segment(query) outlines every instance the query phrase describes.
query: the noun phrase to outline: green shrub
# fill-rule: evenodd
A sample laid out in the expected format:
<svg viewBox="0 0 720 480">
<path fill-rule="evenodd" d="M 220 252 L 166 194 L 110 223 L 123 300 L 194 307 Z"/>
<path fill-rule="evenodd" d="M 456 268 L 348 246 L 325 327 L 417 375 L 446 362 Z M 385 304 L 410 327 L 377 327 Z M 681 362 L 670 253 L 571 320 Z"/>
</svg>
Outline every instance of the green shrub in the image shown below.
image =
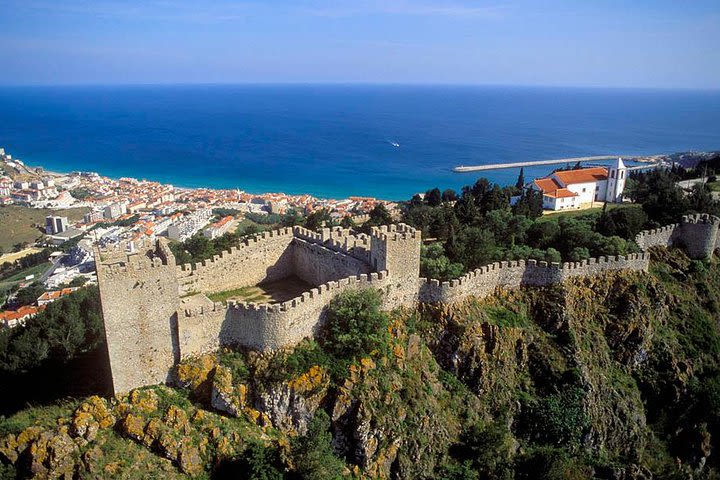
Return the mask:
<svg viewBox="0 0 720 480">
<path fill-rule="evenodd" d="M 329 306 L 325 328 L 320 337 L 320 344 L 326 352 L 337 359 L 352 360 L 377 353 L 383 353 L 387 351 L 389 345 L 390 337 L 388 330 L 389 322 L 387 315 L 380 311 L 381 301 L 379 292 L 369 289 L 358 291 L 348 291 L 341 294 L 334 299 Z"/>
<path fill-rule="evenodd" d="M 316 341 L 312 340 L 307 340 L 297 345 L 290 353 L 279 352 L 273 356 L 271 366 L 266 370 L 269 374 L 268 380 L 272 382 L 279 382 L 286 381 L 308 371 L 313 365 L 318 365 L 328 370 L 333 371 L 335 367 L 335 363 Z"/>
<path fill-rule="evenodd" d="M 584 410 L 583 401 L 585 394 L 581 387 L 564 387 L 561 391 L 533 401 L 526 405 L 527 410 L 524 416 L 525 426 L 529 431 L 532 439 L 546 444 L 567 446 L 572 449 L 579 447 L 582 436 L 590 425 L 590 420 Z"/>
<path fill-rule="evenodd" d="M 59 300 L 48 305 L 47 309 L 28 321 L 26 325 L 7 330 L 0 331 L 0 370 L 9 373 L 20 373 L 37 366 L 48 360 L 63 362 L 73 359 L 79 354 L 94 349 L 104 341 L 102 317 L 98 287 L 90 287 L 81 289 Z"/>
<path fill-rule="evenodd" d="M 330 432 L 330 418 L 324 410 L 318 408 L 309 426 L 307 434 L 302 437 L 296 437 L 291 444 L 295 467 L 295 473 L 297 477 L 306 480 L 333 480 L 342 478 L 345 467 L 344 462 L 334 454 L 332 446 L 332 436 Z"/>
<path fill-rule="evenodd" d="M 246 362 L 244 352 L 224 351 L 217 355 L 219 363 L 229 369 L 232 375 L 233 381 L 243 383 L 248 381 L 251 377 L 251 373 Z"/>
<path fill-rule="evenodd" d="M 588 467 L 582 458 L 572 457 L 563 449 L 552 447 L 541 447 L 530 450 L 518 459 L 515 478 L 526 480 L 584 480 L 588 478 L 592 478 L 592 469 Z"/>
</svg>

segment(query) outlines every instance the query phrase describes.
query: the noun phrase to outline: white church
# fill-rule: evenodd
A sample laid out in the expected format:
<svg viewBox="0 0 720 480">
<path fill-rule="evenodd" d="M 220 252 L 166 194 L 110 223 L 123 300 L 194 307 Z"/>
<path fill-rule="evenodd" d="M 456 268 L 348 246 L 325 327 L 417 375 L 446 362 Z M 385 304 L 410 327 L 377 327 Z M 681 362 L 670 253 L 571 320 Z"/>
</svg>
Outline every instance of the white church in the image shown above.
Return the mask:
<svg viewBox="0 0 720 480">
<path fill-rule="evenodd" d="M 543 193 L 543 208 L 549 210 L 579 209 L 592 206 L 592 202 L 604 202 L 621 203 L 627 175 L 627 168 L 623 163 L 622 158 L 618 158 L 616 162 L 609 167 L 593 167 L 562 171 L 558 171 L 546 177 L 537 179 L 529 184 L 530 188 Z"/>
</svg>

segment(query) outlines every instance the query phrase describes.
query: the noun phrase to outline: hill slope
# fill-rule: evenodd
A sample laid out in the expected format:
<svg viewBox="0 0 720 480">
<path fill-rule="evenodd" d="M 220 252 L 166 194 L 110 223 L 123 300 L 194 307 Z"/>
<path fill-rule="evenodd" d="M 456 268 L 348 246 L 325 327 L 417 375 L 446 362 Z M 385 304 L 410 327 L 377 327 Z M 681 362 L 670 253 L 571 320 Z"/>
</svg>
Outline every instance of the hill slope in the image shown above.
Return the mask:
<svg viewBox="0 0 720 480">
<path fill-rule="evenodd" d="M 187 361 L 178 367 L 176 387 L 145 387 L 118 399 L 89 398 L 56 406 L 25 410 L 0 423 L 0 458 L 5 476 L 39 477 L 136 478 L 156 477 L 237 478 L 546 478 L 718 478 L 717 449 L 720 443 L 720 267 L 715 260 L 708 263 L 691 261 L 680 251 L 655 250 L 650 273 L 616 273 L 545 288 L 502 291 L 493 296 L 445 308 L 424 305 L 419 312 L 395 311 L 387 315 L 378 312 L 372 292 L 348 295 L 333 306 L 334 324 L 316 341 L 306 341 L 292 350 L 270 355 L 225 351 Z"/>
</svg>

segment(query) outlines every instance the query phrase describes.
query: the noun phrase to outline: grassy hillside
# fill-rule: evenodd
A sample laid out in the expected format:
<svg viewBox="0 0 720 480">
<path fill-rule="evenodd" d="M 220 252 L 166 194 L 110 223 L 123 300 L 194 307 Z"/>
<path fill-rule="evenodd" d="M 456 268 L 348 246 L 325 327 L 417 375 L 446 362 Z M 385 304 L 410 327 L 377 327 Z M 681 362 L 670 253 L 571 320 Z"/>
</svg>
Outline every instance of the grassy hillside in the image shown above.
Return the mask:
<svg viewBox="0 0 720 480">
<path fill-rule="evenodd" d="M 149 387 L 109 400 L 93 397 L 47 407 L 26 409 L 0 422 L 0 456 L 7 476 L 31 477 L 64 473 L 90 478 L 328 478 L 563 479 L 718 478 L 720 437 L 720 267 L 717 262 L 690 261 L 681 251 L 656 250 L 650 273 L 612 273 L 549 287 L 505 291 L 450 307 L 426 305 L 417 311 L 379 312 L 373 293 L 347 294 L 332 305 L 329 327 L 314 341 L 307 340 L 293 349 L 272 354 L 228 350 L 189 360 L 177 367 L 175 387 Z"/>
<path fill-rule="evenodd" d="M 45 217 L 51 215 L 67 216 L 70 221 L 77 221 L 82 219 L 84 214 L 88 212 L 88 208 L 79 208 L 55 210 L 45 209 L 37 209 L 21 206 L 12 205 L 0 207 L 0 248 L 7 252 L 11 251 L 14 245 L 18 243 L 29 243 L 33 242 L 42 236 L 44 231 Z"/>
</svg>

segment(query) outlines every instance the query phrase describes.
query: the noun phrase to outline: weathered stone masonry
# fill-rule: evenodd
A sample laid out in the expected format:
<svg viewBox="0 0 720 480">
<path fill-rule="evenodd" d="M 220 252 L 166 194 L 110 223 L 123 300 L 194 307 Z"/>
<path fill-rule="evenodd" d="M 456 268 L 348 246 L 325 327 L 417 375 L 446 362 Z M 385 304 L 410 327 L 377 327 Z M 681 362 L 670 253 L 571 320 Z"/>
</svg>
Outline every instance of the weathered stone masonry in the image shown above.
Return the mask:
<svg viewBox="0 0 720 480">
<path fill-rule="evenodd" d="M 649 261 L 648 248 L 656 245 L 685 247 L 692 258 L 707 258 L 716 246 L 720 219 L 706 215 L 686 216 L 680 224 L 641 233 L 636 239 L 643 253 L 595 259 L 575 263 L 553 264 L 533 261 L 500 262 L 477 269 L 456 280 L 444 282 L 419 277 L 421 233 L 404 224 L 373 229 L 371 235 L 352 235 L 350 231 L 341 228 L 325 229 L 318 233 L 298 227 L 263 233 L 232 250 L 200 263 L 178 266 L 163 238 L 154 245 L 141 245 L 136 253 L 127 253 L 125 246 L 97 253 L 97 268 L 114 391 L 123 392 L 140 386 L 165 382 L 174 365 L 183 358 L 215 350 L 221 346 L 239 346 L 261 350 L 272 350 L 293 345 L 317 332 L 324 322 L 328 304 L 341 292 L 353 289 L 375 288 L 382 293 L 384 308 L 412 307 L 419 302 L 457 302 L 469 296 L 486 296 L 500 287 L 540 286 L 560 282 L 572 277 L 593 275 L 610 270 L 647 270 Z M 284 279 L 293 275 L 314 286 L 298 297 L 282 303 L 262 304 L 229 301 L 225 304 L 208 300 L 207 294 Z"/>
<path fill-rule="evenodd" d="M 678 247 L 685 248 L 691 258 L 705 259 L 710 256 L 718 244 L 718 232 L 720 224 L 720 218 L 706 214 L 696 214 L 683 217 L 680 223 L 670 225 L 657 229 L 642 232 L 636 236 L 636 242 L 644 252 L 651 246 Z"/>
</svg>

